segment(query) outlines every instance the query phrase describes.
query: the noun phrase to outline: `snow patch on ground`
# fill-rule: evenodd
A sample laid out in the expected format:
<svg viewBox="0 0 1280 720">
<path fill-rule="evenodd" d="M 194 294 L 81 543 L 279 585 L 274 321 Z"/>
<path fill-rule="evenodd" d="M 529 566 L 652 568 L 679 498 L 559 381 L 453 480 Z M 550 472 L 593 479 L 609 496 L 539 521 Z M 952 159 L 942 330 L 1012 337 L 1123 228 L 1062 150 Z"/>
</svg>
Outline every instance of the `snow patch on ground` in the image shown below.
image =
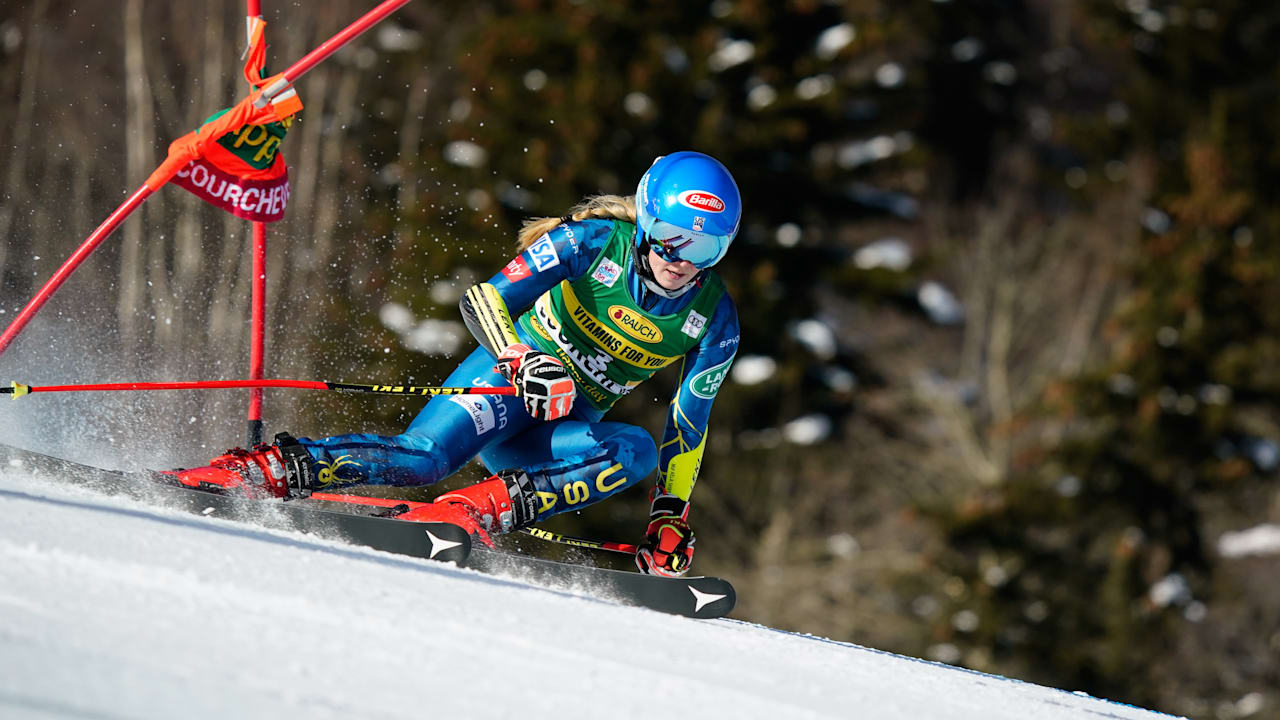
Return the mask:
<svg viewBox="0 0 1280 720">
<path fill-rule="evenodd" d="M 633 718 L 652 717 L 656 700 L 646 688 L 678 701 L 683 717 L 848 718 L 1064 719 L 1069 718 L 1153 719 L 1168 716 L 1088 697 L 732 620 L 701 621 L 663 615 L 429 562 L 346 545 L 309 536 L 205 518 L 42 482 L 0 467 L 0 668 L 0 718 L 223 718 Z"/>
</svg>

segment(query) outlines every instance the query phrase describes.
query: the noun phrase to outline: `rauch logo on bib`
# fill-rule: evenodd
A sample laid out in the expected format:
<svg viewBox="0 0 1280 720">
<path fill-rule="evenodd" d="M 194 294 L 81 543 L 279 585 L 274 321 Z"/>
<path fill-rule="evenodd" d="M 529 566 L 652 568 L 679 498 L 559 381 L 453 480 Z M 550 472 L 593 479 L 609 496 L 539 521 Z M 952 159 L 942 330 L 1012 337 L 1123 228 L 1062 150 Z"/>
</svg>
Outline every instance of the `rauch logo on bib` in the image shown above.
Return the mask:
<svg viewBox="0 0 1280 720">
<path fill-rule="evenodd" d="M 663 335 L 660 329 L 655 326 L 642 316 L 628 308 L 618 305 L 614 305 L 609 308 L 608 315 L 626 334 L 640 340 L 655 343 L 662 341 Z"/>
</svg>

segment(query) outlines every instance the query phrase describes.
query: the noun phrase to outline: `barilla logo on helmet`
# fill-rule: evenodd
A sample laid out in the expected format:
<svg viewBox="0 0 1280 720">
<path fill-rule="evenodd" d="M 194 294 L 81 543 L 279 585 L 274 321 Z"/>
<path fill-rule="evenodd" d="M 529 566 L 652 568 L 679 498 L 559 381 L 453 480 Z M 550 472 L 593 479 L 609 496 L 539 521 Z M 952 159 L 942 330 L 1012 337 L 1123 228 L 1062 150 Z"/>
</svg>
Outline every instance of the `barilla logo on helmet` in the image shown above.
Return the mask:
<svg viewBox="0 0 1280 720">
<path fill-rule="evenodd" d="M 698 190 L 688 190 L 680 193 L 678 197 L 679 202 L 691 208 L 716 213 L 723 212 L 726 206 L 724 201 L 714 193 Z"/>
</svg>

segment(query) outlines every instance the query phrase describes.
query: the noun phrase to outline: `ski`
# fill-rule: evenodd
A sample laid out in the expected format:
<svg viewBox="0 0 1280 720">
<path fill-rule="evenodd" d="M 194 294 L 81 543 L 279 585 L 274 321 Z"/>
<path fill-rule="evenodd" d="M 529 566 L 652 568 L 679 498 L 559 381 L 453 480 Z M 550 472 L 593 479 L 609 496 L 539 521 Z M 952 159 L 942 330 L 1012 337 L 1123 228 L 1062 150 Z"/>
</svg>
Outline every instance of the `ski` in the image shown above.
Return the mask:
<svg viewBox="0 0 1280 720">
<path fill-rule="evenodd" d="M 280 501 L 255 499 L 194 489 L 177 484 L 167 476 L 157 472 L 128 472 L 103 469 L 35 452 L 0 444 L 0 466 L 19 469 L 33 476 L 81 486 L 114 495 L 122 495 L 203 516 L 246 522 L 273 528 L 300 531 L 384 551 L 441 561 L 463 563 L 471 550 L 471 539 L 463 529 L 449 523 L 411 523 L 387 518 L 385 509 L 371 514 L 363 507 L 358 512 L 348 505 L 344 512 L 325 509 L 303 500 Z"/>
<path fill-rule="evenodd" d="M 715 577 L 695 577 L 669 578 L 556 561 L 506 551 L 492 550 L 477 546 L 473 548 L 463 566 L 490 574 L 506 576 L 550 587 L 582 592 L 626 605 L 643 607 L 661 612 L 703 619 L 725 617 L 736 605 L 736 593 L 730 581 Z M 382 508 L 391 517 L 411 517 L 414 509 L 431 504 L 424 502 L 339 494 L 317 493 L 311 497 L 320 501 Z"/>
<path fill-rule="evenodd" d="M 398 519 L 426 502 L 330 493 L 316 493 L 307 499 L 281 501 L 248 498 L 185 487 L 157 471 L 129 472 L 101 468 L 0 444 L 0 466 L 18 469 L 35 477 L 73 484 L 109 494 L 120 495 L 200 515 L 313 534 L 379 550 L 457 564 L 486 573 L 505 576 L 545 586 L 590 594 L 594 597 L 671 614 L 704 619 L 724 617 L 733 609 L 737 597 L 731 582 L 717 577 L 667 578 L 556 561 L 472 546 L 471 539 L 462 528 L 451 524 Z"/>
<path fill-rule="evenodd" d="M 712 619 L 726 616 L 736 605 L 736 593 L 731 583 L 721 578 L 708 576 L 673 578 L 568 563 L 475 547 L 464 566 L 490 574 L 506 576 L 554 588 L 583 593 L 625 605 L 641 607 L 665 613 L 700 619 Z"/>
</svg>

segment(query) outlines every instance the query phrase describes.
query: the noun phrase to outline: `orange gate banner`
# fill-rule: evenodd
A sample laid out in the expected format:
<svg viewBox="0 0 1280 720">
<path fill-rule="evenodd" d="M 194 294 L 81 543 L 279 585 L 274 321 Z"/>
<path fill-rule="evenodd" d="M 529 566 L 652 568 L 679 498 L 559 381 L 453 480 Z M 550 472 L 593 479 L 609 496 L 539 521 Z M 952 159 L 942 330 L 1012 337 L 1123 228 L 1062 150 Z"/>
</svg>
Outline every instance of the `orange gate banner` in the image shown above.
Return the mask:
<svg viewBox="0 0 1280 720">
<path fill-rule="evenodd" d="M 261 79 L 265 57 L 265 22 L 257 19 L 245 69 L 245 77 L 258 87 L 236 105 L 212 116 L 196 130 L 170 143 L 168 158 L 145 182 L 154 191 L 171 181 L 202 199 L 239 217 L 260 222 L 273 222 L 282 219 L 289 197 L 287 165 L 278 148 L 292 123 L 292 116 L 302 109 L 302 103 L 292 88 L 257 108 L 263 87 L 269 87 L 277 77 Z"/>
</svg>

